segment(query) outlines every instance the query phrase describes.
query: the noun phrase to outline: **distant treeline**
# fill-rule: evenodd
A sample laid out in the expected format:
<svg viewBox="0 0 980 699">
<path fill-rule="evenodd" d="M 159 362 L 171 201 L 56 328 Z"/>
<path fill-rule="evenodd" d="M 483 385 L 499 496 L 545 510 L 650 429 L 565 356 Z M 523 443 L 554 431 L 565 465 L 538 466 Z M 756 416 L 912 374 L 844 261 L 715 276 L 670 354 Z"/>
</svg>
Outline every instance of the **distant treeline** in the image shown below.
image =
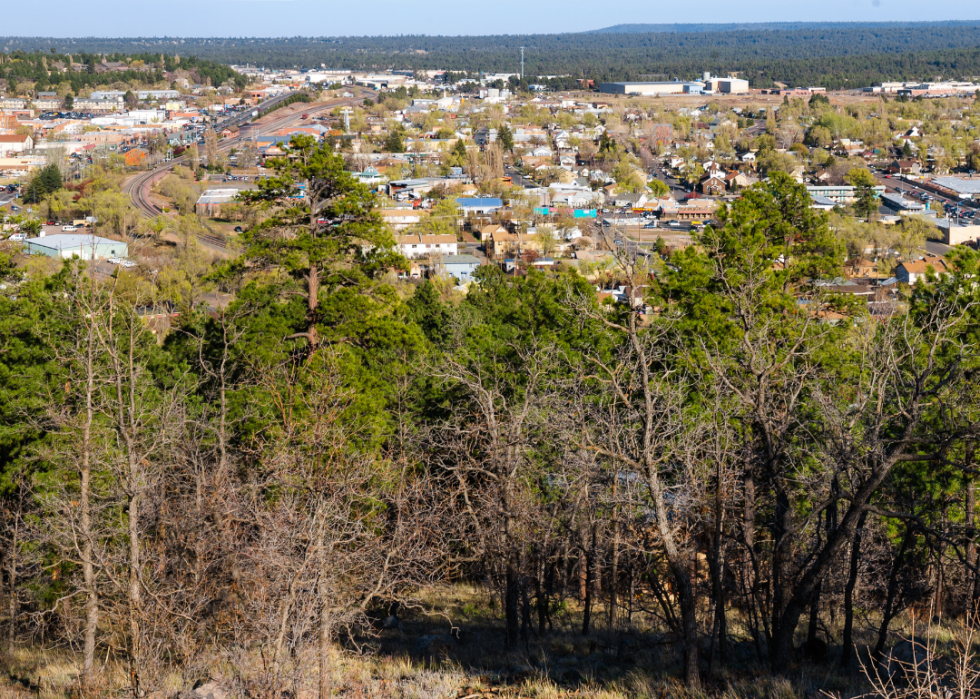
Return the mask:
<svg viewBox="0 0 980 699">
<path fill-rule="evenodd" d="M 0 80 L 6 80 L 9 88 L 13 89 L 20 83 L 33 83 L 35 91 L 55 90 L 66 83 L 76 95 L 83 89 L 110 85 L 119 82 L 153 85 L 165 81 L 168 75 L 180 70 L 186 71 L 195 82 L 208 82 L 217 87 L 230 81 L 240 88 L 246 85 L 245 78 L 223 63 L 191 56 L 144 52 L 110 52 L 103 50 L 86 51 L 71 46 L 61 54 L 55 46 L 42 50 L 38 48 L 12 48 L 4 41 L 5 52 L 0 55 Z M 124 70 L 100 71 L 98 67 L 104 60 L 108 63 L 125 63 Z"/>
<path fill-rule="evenodd" d="M 405 36 L 393 37 L 175 39 L 171 38 L 102 39 L 0 38 L 4 49 L 137 53 L 152 51 L 179 52 L 226 63 L 246 63 L 273 68 L 323 66 L 356 69 L 445 69 L 468 72 L 518 72 L 520 65 L 520 47 L 525 46 L 525 75 L 563 75 L 568 86 L 581 77 L 602 80 L 637 80 L 653 75 L 690 79 L 706 71 L 722 74 L 737 70 L 756 87 L 767 87 L 779 82 L 795 85 L 821 85 L 831 89 L 863 86 L 884 80 L 947 78 L 969 78 L 980 74 L 980 21 L 967 23 L 808 25 L 800 28 L 776 29 L 771 25 L 722 31 L 705 27 L 693 32 L 638 32 L 624 25 L 597 33 L 468 37 Z"/>
</svg>

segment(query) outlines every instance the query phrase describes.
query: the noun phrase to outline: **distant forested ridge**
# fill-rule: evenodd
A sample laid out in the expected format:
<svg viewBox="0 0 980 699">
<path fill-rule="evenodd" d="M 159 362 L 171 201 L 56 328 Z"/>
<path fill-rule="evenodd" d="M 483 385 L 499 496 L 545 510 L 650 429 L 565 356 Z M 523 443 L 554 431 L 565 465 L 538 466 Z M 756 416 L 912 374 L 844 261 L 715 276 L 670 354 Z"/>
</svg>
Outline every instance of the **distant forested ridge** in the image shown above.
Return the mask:
<svg viewBox="0 0 980 699">
<path fill-rule="evenodd" d="M 526 75 L 561 75 L 571 87 L 575 79 L 632 80 L 655 78 L 693 78 L 708 70 L 721 75 L 736 70 L 749 79 L 754 87 L 766 87 L 778 82 L 794 85 L 821 85 L 831 89 L 866 86 L 883 80 L 950 78 L 955 79 L 980 77 L 980 21 L 909 24 L 816 24 L 782 29 L 780 25 L 758 25 L 720 30 L 711 25 L 666 25 L 680 29 L 696 27 L 699 31 L 632 31 L 627 24 L 594 33 L 465 37 L 424 36 L 304 38 L 154 38 L 102 39 L 2 38 L 0 44 L 2 50 L 133 53 L 160 52 L 192 55 L 224 63 L 247 63 L 272 68 L 307 68 L 320 67 L 368 70 L 395 69 L 411 70 L 442 69 L 463 72 L 517 72 L 520 65 L 520 47 L 524 46 Z"/>
<path fill-rule="evenodd" d="M 5 81 L 9 89 L 15 89 L 18 84 L 31 83 L 36 91 L 53 90 L 66 86 L 76 93 L 88 88 L 107 86 L 119 82 L 153 85 L 172 79 L 175 74 L 185 74 L 195 82 L 209 82 L 216 87 L 226 83 L 233 83 L 240 88 L 246 84 L 245 77 L 218 61 L 170 53 L 85 51 L 71 46 L 61 54 L 53 45 L 48 50 L 11 48 L 8 41 L 4 39 L 4 53 L 0 55 L 0 80 Z"/>
</svg>

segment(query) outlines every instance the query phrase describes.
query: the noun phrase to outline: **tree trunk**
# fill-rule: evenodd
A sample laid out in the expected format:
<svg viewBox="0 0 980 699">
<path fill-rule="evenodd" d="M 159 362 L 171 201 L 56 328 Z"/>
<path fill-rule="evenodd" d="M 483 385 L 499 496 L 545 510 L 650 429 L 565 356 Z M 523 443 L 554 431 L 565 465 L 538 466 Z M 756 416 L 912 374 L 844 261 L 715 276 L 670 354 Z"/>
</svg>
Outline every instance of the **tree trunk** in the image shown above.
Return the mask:
<svg viewBox="0 0 980 699">
<path fill-rule="evenodd" d="M 618 513 L 614 505 L 613 511 L 611 552 L 610 559 L 609 596 L 608 623 L 610 631 L 614 628 L 616 623 L 617 607 L 618 602 L 617 595 L 619 582 L 620 526 L 618 519 Z M 612 492 L 614 499 L 616 496 L 616 488 L 614 483 Z"/>
<path fill-rule="evenodd" d="M 317 264 L 311 264 L 309 270 L 307 281 L 308 285 L 308 339 L 311 350 L 316 350 L 318 343 L 317 331 L 316 326 L 318 305 L 319 289 L 319 272 Z"/>
<path fill-rule="evenodd" d="M 330 695 L 330 663 L 329 659 L 331 639 L 329 574 L 330 575 L 329 557 L 325 546 L 325 524 L 321 519 L 318 529 L 318 539 L 317 543 L 319 564 L 318 588 L 319 606 L 319 614 L 317 634 L 317 647 L 319 676 L 318 681 L 319 699 L 327 699 Z"/>
<path fill-rule="evenodd" d="M 99 617 L 98 594 L 96 587 L 94 564 L 94 534 L 92 530 L 90 502 L 91 464 L 91 432 L 94 416 L 93 398 L 95 389 L 94 363 L 95 355 L 95 331 L 89 324 L 86 351 L 86 414 L 83 430 L 82 463 L 80 482 L 80 500 L 81 552 L 86 615 L 84 630 L 83 655 L 81 682 L 83 689 L 89 689 L 94 679 L 94 670 L 96 635 Z M 94 303 L 89 303 L 89 313 L 92 314 Z M 93 275 L 93 297 L 95 283 Z"/>
<path fill-rule="evenodd" d="M 588 636 L 591 629 L 591 613 L 594 584 L 594 569 L 595 527 L 593 524 L 592 529 L 592 537 L 591 546 L 588 540 L 587 532 L 583 531 L 583 554 L 585 573 L 585 592 L 584 607 L 582 627 L 582 636 Z"/>
<path fill-rule="evenodd" d="M 13 521 L 11 529 L 11 536 L 7 559 L 8 605 L 7 652 L 11 657 L 16 649 L 17 620 L 19 608 L 17 589 L 18 572 L 17 561 L 17 548 L 19 544 L 19 521 Z"/>
<path fill-rule="evenodd" d="M 874 652 L 876 658 L 881 657 L 887 637 L 888 626 L 895 615 L 894 608 L 895 599 L 897 592 L 898 575 L 904 564 L 904 560 L 912 541 L 913 531 L 911 524 L 907 524 L 898 554 L 894 560 L 889 579 L 887 589 L 885 606 L 881 623 L 879 629 Z"/>
<path fill-rule="evenodd" d="M 967 483 L 965 499 L 965 523 L 966 531 L 965 554 L 966 565 L 964 573 L 965 587 L 965 612 L 968 623 L 973 623 L 972 619 L 976 613 L 974 602 L 976 594 L 976 586 L 977 576 L 975 572 L 977 563 L 976 546 L 976 532 L 975 528 L 976 514 L 975 481 L 971 476 Z"/>
<path fill-rule="evenodd" d="M 860 548 L 863 529 L 867 515 L 866 510 L 861 515 L 854 535 L 849 562 L 848 578 L 844 589 L 844 611 L 845 615 L 842 642 L 841 668 L 849 668 L 854 659 L 855 653 L 853 638 L 853 600 L 858 578 L 860 559 Z"/>
</svg>

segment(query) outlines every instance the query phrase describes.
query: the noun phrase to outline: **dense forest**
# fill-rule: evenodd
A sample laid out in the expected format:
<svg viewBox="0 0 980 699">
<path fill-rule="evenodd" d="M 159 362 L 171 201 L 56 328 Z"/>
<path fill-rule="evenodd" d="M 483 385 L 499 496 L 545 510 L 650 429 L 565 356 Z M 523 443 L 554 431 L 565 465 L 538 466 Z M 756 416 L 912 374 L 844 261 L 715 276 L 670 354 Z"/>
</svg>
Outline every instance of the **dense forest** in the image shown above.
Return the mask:
<svg viewBox="0 0 980 699">
<path fill-rule="evenodd" d="M 246 63 L 273 68 L 296 67 L 326 67 L 358 69 L 443 69 L 472 72 L 518 72 L 521 46 L 525 46 L 525 71 L 530 75 L 558 75 L 593 79 L 696 78 L 705 70 L 720 74 L 739 71 L 756 87 L 772 86 L 775 81 L 795 85 L 821 85 L 831 89 L 866 86 L 883 80 L 950 78 L 959 79 L 980 76 L 980 24 L 968 23 L 876 24 L 820 24 L 789 28 L 736 28 L 720 31 L 691 25 L 696 31 L 648 32 L 599 32 L 572 34 L 453 37 L 424 36 L 303 38 L 152 38 L 98 39 L 0 38 L 3 49 L 140 53 L 149 51 L 184 52 L 222 63 Z"/>
<path fill-rule="evenodd" d="M 627 303 L 612 303 L 576 270 L 507 274 L 487 264 L 464 296 L 440 277 L 413 285 L 396 278 L 406 268 L 376 210 L 376 200 L 329 147 L 301 136 L 246 201 L 260 213 L 242 237 L 240 258 L 196 262 L 192 237 L 176 252 L 175 269 L 118 269 L 108 276 L 75 259 L 45 270 L 2 251 L 0 307 L 0 555 L 7 668 L 21 673 L 24 647 L 62 657 L 61 681 L 78 696 L 163 696 L 218 675 L 230 696 L 480 696 L 475 692 L 403 693 L 397 688 L 418 662 L 453 660 L 468 638 L 476 677 L 491 663 L 514 664 L 583 692 L 628 680 L 630 697 L 699 696 L 742 678 L 788 682 L 810 664 L 837 689 L 860 686 L 858 666 L 885 651 L 903 614 L 948 621 L 968 618 L 980 602 L 976 499 L 977 447 L 980 442 L 979 255 L 963 247 L 949 257 L 950 275 L 928 278 L 886 308 L 848 303 L 814 282 L 840 276 L 844 247 L 801 185 L 780 172 L 749 190 L 668 265 L 619 252 L 604 284 L 624 287 Z M 353 684 L 377 679 L 337 672 L 340 663 L 414 629 L 427 612 L 435 613 L 442 634 L 423 636 L 383 690 L 368 695 Z M 458 585 L 481 591 L 468 606 L 438 606 Z M 589 675 L 571 674 L 570 657 L 587 657 Z M 163 313 L 173 319 L 168 332 L 155 322 Z"/>
<path fill-rule="evenodd" d="M 44 51 L 38 49 L 26 50 L 20 48 L 0 54 L 0 77 L 11 90 L 25 83 L 32 84 L 35 91 L 67 89 L 78 95 L 84 89 L 105 86 L 120 82 L 132 85 L 160 85 L 167 82 L 167 75 L 181 70 L 196 83 L 208 83 L 214 86 L 230 83 L 240 88 L 245 87 L 246 79 L 226 65 L 211 60 L 188 56 L 181 57 L 176 54 L 150 53 L 90 53 L 70 50 L 61 55 L 53 47 Z M 121 70 L 105 70 L 100 67 L 103 61 L 120 65 Z"/>
</svg>

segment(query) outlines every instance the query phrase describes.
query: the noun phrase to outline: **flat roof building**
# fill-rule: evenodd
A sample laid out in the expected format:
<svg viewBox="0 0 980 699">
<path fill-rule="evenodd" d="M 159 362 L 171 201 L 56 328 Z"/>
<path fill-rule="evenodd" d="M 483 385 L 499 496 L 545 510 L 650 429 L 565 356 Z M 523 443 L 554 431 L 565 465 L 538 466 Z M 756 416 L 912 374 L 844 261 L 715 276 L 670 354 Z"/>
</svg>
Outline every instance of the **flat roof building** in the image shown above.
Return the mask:
<svg viewBox="0 0 980 699">
<path fill-rule="evenodd" d="M 598 90 L 603 93 L 628 95 L 651 96 L 674 94 L 702 94 L 704 89 L 704 84 L 700 82 L 690 82 L 671 81 L 667 82 L 627 82 L 601 83 Z"/>
<path fill-rule="evenodd" d="M 967 179 L 952 177 L 938 177 L 933 179 L 932 182 L 953 192 L 962 199 L 980 199 L 980 178 L 974 179 Z"/>
<path fill-rule="evenodd" d="M 85 260 L 117 258 L 124 258 L 128 256 L 128 247 L 126 243 L 104 238 L 90 234 L 51 234 L 28 239 L 24 243 L 29 254 L 36 254 L 65 259 L 76 257 Z"/>
</svg>

